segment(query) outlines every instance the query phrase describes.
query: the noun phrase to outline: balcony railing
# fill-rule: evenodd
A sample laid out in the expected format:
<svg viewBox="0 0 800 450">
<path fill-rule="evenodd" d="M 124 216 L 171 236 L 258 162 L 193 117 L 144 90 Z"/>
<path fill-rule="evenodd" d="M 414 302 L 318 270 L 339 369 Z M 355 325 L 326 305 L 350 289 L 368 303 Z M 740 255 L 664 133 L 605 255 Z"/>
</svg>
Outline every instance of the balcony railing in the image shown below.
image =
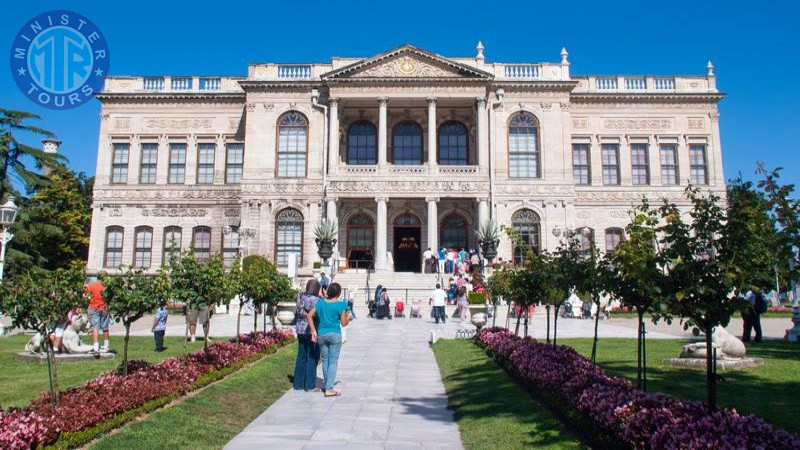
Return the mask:
<svg viewBox="0 0 800 450">
<path fill-rule="evenodd" d="M 601 90 L 617 90 L 618 86 L 617 77 L 598 77 L 595 82 L 596 84 L 596 89 Z"/>
<path fill-rule="evenodd" d="M 292 79 L 296 80 L 301 79 L 311 79 L 311 65 L 300 64 L 296 65 L 278 65 L 278 79 Z"/>
<path fill-rule="evenodd" d="M 389 173 L 396 174 L 427 174 L 428 170 L 426 165 L 390 165 L 389 168 Z"/>
<path fill-rule="evenodd" d="M 625 90 L 646 90 L 646 81 L 645 77 L 625 77 Z"/>
<path fill-rule="evenodd" d="M 654 79 L 655 90 L 675 90 L 675 81 L 673 77 L 658 77 Z"/>
<path fill-rule="evenodd" d="M 348 174 L 364 175 L 375 174 L 377 173 L 377 165 L 344 165 L 344 172 Z"/>
<path fill-rule="evenodd" d="M 143 78 L 143 89 L 149 91 L 158 91 L 163 90 L 164 86 L 164 77 L 150 77 L 148 78 Z"/>
<path fill-rule="evenodd" d="M 463 175 L 472 175 L 477 174 L 479 170 L 479 166 L 463 165 L 441 165 L 437 167 L 440 174 Z"/>
<path fill-rule="evenodd" d="M 219 90 L 221 86 L 221 79 L 217 77 L 200 77 L 199 80 L 199 90 L 204 91 L 208 91 Z"/>
<path fill-rule="evenodd" d="M 171 80 L 171 89 L 174 91 L 192 91 L 192 77 L 173 77 Z"/>
<path fill-rule="evenodd" d="M 509 65 L 504 65 L 504 73 L 505 77 L 515 79 L 530 79 L 539 77 L 539 66 L 532 64 L 513 64 Z"/>
</svg>

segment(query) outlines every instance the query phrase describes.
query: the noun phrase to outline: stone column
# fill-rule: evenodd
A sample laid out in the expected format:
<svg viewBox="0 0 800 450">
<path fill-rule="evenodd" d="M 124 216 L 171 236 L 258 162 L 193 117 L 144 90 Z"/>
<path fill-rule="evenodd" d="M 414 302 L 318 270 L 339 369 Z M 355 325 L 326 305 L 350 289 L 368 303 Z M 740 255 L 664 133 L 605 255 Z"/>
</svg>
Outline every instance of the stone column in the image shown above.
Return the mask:
<svg viewBox="0 0 800 450">
<path fill-rule="evenodd" d="M 387 231 L 387 198 L 379 197 L 375 199 L 377 203 L 377 218 L 376 229 L 377 233 L 375 266 L 376 270 L 385 271 L 387 270 L 387 257 L 386 259 L 388 234 Z"/>
<path fill-rule="evenodd" d="M 478 152 L 478 163 L 481 173 L 488 173 L 489 165 L 489 151 L 488 128 L 488 119 L 486 109 L 486 98 L 476 98 L 477 130 Z"/>
<path fill-rule="evenodd" d="M 338 172 L 338 166 L 340 157 L 339 152 L 339 144 L 340 140 L 339 135 L 339 128 L 338 105 L 339 101 L 336 97 L 329 100 L 329 143 L 328 166 L 328 172 L 333 174 Z"/>
<path fill-rule="evenodd" d="M 427 219 L 427 246 L 434 252 L 436 252 L 438 247 L 438 204 L 439 198 L 431 197 L 426 199 L 428 216 Z"/>
<path fill-rule="evenodd" d="M 489 211 L 488 198 L 478 198 L 478 223 L 476 228 L 479 229 L 489 218 Z"/>
<path fill-rule="evenodd" d="M 379 110 L 378 141 L 378 160 L 379 170 L 385 167 L 387 163 L 387 106 L 388 100 L 385 98 L 378 98 Z"/>
<path fill-rule="evenodd" d="M 337 207 L 337 199 L 329 197 L 327 201 L 326 210 L 326 218 L 331 221 L 337 225 L 337 230 L 339 229 Z M 337 237 L 337 242 L 333 250 L 333 258 L 338 260 L 338 252 L 339 248 L 338 235 Z"/>
<path fill-rule="evenodd" d="M 438 170 L 437 161 L 437 120 L 436 116 L 437 98 L 427 98 L 428 110 L 428 140 L 427 144 L 428 150 L 428 166 L 430 173 L 434 173 Z"/>
</svg>

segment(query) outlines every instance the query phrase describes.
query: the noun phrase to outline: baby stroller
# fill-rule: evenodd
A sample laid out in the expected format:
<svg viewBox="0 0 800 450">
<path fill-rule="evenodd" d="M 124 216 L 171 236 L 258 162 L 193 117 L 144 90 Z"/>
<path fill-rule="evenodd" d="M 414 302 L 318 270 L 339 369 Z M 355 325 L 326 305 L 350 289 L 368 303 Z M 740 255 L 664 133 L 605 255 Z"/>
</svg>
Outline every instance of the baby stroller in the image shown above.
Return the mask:
<svg viewBox="0 0 800 450">
<path fill-rule="evenodd" d="M 412 300 L 410 312 L 410 317 L 416 318 L 420 318 L 422 317 L 421 312 L 421 300 L 417 299 L 413 299 L 415 300 Z"/>
<path fill-rule="evenodd" d="M 395 310 L 394 317 L 405 317 L 404 306 L 404 301 L 400 300 L 397 300 L 395 304 Z"/>
</svg>

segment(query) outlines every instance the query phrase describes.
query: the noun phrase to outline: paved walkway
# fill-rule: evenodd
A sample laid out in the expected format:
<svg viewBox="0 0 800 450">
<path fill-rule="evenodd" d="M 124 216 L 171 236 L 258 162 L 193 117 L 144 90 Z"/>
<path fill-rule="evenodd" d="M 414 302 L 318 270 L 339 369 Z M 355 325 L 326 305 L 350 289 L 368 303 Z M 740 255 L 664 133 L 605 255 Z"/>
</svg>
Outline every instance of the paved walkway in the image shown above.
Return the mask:
<svg viewBox="0 0 800 450">
<path fill-rule="evenodd" d="M 346 343 L 343 347 L 338 368 L 338 388 L 344 395 L 326 399 L 322 394 L 290 390 L 229 443 L 225 449 L 246 449 L 277 448 L 282 450 L 323 448 L 374 449 L 462 449 L 459 432 L 451 411 L 447 409 L 447 399 L 434 356 L 427 343 L 432 325 L 429 319 L 398 319 L 378 321 L 359 317 L 348 327 Z M 456 323 L 448 323 L 447 328 L 456 329 Z"/>
</svg>

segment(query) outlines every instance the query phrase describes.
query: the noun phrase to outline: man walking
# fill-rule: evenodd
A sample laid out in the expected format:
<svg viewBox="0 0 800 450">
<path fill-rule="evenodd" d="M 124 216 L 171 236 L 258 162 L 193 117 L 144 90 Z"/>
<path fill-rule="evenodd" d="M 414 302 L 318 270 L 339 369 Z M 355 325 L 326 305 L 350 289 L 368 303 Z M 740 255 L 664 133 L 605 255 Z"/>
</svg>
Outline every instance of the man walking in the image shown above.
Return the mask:
<svg viewBox="0 0 800 450">
<path fill-rule="evenodd" d="M 436 285 L 436 289 L 432 291 L 430 301 L 433 307 L 434 317 L 436 324 L 438 324 L 440 319 L 444 324 L 446 320 L 445 309 L 446 299 L 447 295 L 441 287 L 441 285 L 437 283 Z"/>
<path fill-rule="evenodd" d="M 755 332 L 755 337 L 754 341 L 757 343 L 762 343 L 762 329 L 760 321 L 760 315 L 767 310 L 767 304 L 766 300 L 761 292 L 755 292 L 751 290 L 744 294 L 749 306 L 742 312 L 743 326 L 743 333 L 742 342 L 749 342 L 751 339 L 751 333 L 754 328 Z"/>
<path fill-rule="evenodd" d="M 323 296 L 327 294 L 326 293 L 331 281 L 330 280 L 323 271 L 321 274 L 320 280 L 319 280 L 322 291 Z"/>
<path fill-rule="evenodd" d="M 85 297 L 89 297 L 88 314 L 92 330 L 93 348 L 93 352 L 107 352 L 110 350 L 109 337 L 110 315 L 107 310 L 106 303 L 103 297 L 104 285 L 95 279 L 86 286 Z M 103 331 L 104 343 L 101 349 L 99 345 L 99 333 Z"/>
<path fill-rule="evenodd" d="M 424 265 L 424 273 L 433 273 L 432 266 L 432 260 L 433 254 L 430 248 L 427 248 L 425 252 L 423 253 Z"/>
</svg>

